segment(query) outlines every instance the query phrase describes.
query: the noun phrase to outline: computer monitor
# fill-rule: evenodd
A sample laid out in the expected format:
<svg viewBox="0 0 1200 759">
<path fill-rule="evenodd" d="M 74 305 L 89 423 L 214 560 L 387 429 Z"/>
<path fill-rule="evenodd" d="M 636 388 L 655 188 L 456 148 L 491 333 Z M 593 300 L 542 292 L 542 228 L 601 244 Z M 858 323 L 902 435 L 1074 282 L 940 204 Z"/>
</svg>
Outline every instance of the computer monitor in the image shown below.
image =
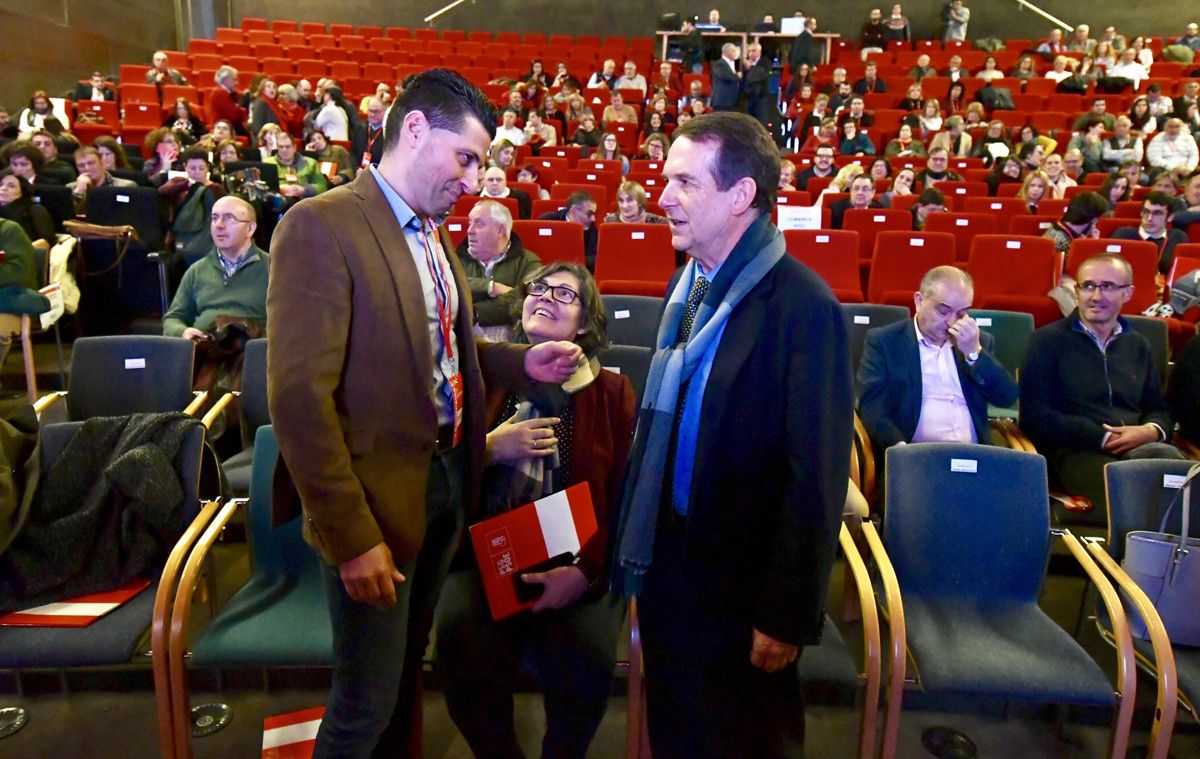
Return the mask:
<svg viewBox="0 0 1200 759">
<path fill-rule="evenodd" d="M 785 17 L 781 19 L 780 31 L 782 34 L 799 35 L 803 30 L 806 19 L 802 17 L 796 17 Z"/>
<path fill-rule="evenodd" d="M 671 32 L 680 30 L 682 22 L 678 13 L 670 12 L 672 13 L 665 13 L 660 15 L 657 24 L 657 31 L 667 31 Z"/>
</svg>

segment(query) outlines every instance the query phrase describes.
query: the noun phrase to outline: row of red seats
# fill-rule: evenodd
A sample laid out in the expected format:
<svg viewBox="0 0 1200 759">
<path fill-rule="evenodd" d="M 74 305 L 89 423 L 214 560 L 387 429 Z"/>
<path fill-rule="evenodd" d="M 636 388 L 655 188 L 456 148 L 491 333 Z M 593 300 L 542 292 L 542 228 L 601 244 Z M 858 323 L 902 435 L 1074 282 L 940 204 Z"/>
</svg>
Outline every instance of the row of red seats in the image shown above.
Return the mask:
<svg viewBox="0 0 1200 759">
<path fill-rule="evenodd" d="M 218 40 L 250 39 L 250 35 L 261 36 L 262 32 L 269 31 L 274 35 L 299 33 L 305 36 L 328 34 L 339 39 L 348 36 L 360 36 L 366 38 L 388 37 L 394 39 L 443 40 L 455 42 L 467 41 L 536 44 L 552 44 L 605 46 L 630 45 L 639 39 L 618 35 L 553 35 L 531 32 L 503 32 L 452 30 L 439 30 L 431 28 L 385 27 L 374 25 L 360 25 L 357 29 L 351 24 L 314 22 L 300 22 L 278 19 L 268 23 L 266 19 L 247 17 L 242 20 L 240 28 L 218 27 L 215 36 Z M 643 38 L 652 44 L 653 39 Z"/>
</svg>

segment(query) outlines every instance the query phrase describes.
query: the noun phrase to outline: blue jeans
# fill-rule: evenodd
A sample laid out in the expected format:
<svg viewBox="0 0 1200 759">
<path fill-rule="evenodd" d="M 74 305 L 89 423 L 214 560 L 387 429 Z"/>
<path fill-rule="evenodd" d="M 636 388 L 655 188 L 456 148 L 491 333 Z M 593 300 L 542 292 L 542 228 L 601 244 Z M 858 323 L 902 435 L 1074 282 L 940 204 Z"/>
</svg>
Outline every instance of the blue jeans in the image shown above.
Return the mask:
<svg viewBox="0 0 1200 759">
<path fill-rule="evenodd" d="M 464 523 L 464 490 L 467 452 L 464 444 L 442 455 L 434 454 L 429 473 L 426 501 L 426 535 L 418 556 L 399 568 L 407 581 L 396 585 L 397 603 L 388 609 L 377 609 L 349 598 L 336 567 L 328 567 L 326 573 L 335 658 L 333 681 L 313 755 L 317 759 L 409 756 L 414 735 L 419 736 L 421 662 L 428 642 L 433 613 Z"/>
</svg>

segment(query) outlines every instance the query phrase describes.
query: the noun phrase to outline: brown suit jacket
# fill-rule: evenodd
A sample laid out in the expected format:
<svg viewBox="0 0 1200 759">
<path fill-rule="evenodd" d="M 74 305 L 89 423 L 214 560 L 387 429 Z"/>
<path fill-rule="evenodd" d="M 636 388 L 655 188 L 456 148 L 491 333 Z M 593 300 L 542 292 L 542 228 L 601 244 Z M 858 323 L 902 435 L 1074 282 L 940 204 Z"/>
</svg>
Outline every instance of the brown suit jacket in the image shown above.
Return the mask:
<svg viewBox="0 0 1200 759">
<path fill-rule="evenodd" d="M 268 400 L 284 468 L 276 472 L 274 515 L 277 524 L 304 510 L 304 535 L 331 564 L 340 564 L 385 541 L 398 565 L 414 558 L 424 539 L 427 474 L 436 443 L 438 423 L 432 392 L 433 361 L 424 299 L 416 266 L 401 228 L 373 175 L 365 171 L 353 183 L 304 201 L 291 208 L 273 234 L 268 298 Z M 463 445 L 469 446 L 469 476 L 464 491 L 469 510 L 477 504 L 484 456 L 485 421 L 484 382 L 521 390 L 527 385 L 521 346 L 474 344 L 471 295 L 460 263 L 444 230 L 441 243 L 451 264 L 459 298 L 456 331 L 464 389 Z"/>
</svg>

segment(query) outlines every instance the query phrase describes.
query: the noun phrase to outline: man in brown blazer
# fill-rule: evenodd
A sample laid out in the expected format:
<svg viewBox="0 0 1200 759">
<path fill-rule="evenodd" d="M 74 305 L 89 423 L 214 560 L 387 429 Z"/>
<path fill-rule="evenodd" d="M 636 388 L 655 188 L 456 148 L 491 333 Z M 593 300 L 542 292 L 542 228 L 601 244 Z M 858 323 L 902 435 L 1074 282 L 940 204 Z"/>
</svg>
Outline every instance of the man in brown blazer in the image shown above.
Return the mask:
<svg viewBox="0 0 1200 759">
<path fill-rule="evenodd" d="M 581 354 L 572 342 L 527 346 L 478 344 L 473 341 L 470 289 L 449 237 L 435 226 L 460 195 L 474 192 L 486 158 L 495 112 L 482 92 L 451 71 L 435 70 L 421 74 L 395 103 L 386 122 L 383 159 L 350 184 L 295 205 L 274 232 L 267 310 L 272 327 L 268 349 L 268 389 L 271 415 L 289 480 L 277 476 L 276 521 L 295 515 L 296 494 L 303 511 L 304 534 L 328 562 L 327 583 L 335 654 L 334 680 L 313 756 L 409 756 L 414 724 L 419 726 L 419 674 L 434 606 L 468 511 L 476 507 L 484 458 L 484 384 L 522 390 L 531 380 L 561 382 L 572 373 Z"/>
</svg>

